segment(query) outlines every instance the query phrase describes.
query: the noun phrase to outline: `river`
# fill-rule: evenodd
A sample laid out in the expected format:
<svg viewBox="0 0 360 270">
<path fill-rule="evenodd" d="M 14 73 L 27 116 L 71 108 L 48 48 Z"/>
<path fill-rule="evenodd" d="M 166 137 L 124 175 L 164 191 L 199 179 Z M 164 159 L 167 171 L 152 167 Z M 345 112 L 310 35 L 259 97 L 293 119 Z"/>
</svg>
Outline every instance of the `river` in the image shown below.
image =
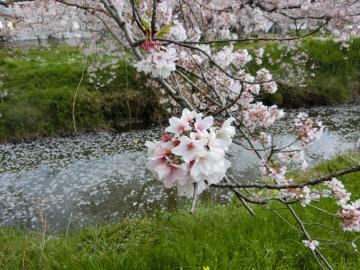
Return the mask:
<svg viewBox="0 0 360 270">
<path fill-rule="evenodd" d="M 146 156 L 145 141 L 159 138 L 162 129 L 155 128 L 118 133 L 107 133 L 89 134 L 73 137 L 41 139 L 32 142 L 0 145 L 0 226 L 18 226 L 30 229 L 46 229 L 52 231 L 61 231 L 89 225 L 99 225 L 117 221 L 124 218 L 151 214 L 157 211 L 169 211 L 183 205 L 187 201 L 177 197 L 174 190 L 166 190 L 145 170 Z M 310 165 L 321 160 L 329 158 L 339 152 L 354 149 L 356 140 L 360 137 L 360 102 L 346 105 L 331 107 L 321 107 L 288 111 L 287 116 L 277 125 L 275 132 L 278 136 L 277 142 L 281 144 L 291 140 L 292 136 L 285 131 L 298 111 L 304 111 L 321 120 L 327 128 L 320 139 L 306 148 L 307 159 Z M 245 179 L 251 179 L 258 174 L 258 162 L 253 155 L 234 145 L 230 152 L 233 171 Z M 231 199 L 231 192 L 225 191 L 204 195 L 202 199 L 226 202 Z"/>
</svg>

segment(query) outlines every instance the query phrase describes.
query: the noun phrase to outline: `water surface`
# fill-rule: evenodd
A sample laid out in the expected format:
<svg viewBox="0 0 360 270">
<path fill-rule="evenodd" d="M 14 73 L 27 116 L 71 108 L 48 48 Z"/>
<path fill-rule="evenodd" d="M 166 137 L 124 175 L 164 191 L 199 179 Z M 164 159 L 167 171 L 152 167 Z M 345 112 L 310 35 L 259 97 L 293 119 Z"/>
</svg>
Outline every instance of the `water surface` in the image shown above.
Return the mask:
<svg viewBox="0 0 360 270">
<path fill-rule="evenodd" d="M 150 129 L 119 133 L 103 133 L 64 138 L 40 139 L 29 143 L 9 144 L 0 145 L 0 225 L 9 225 L 24 226 L 31 229 L 42 229 L 45 225 L 50 230 L 62 230 L 79 226 L 109 223 L 126 217 L 139 216 L 159 210 L 172 210 L 186 201 L 178 198 L 174 190 L 165 190 L 145 169 L 146 157 L 144 141 L 157 139 L 161 132 L 160 127 Z M 360 135 L 360 103 L 347 105 L 334 107 L 321 107 L 299 110 L 308 112 L 312 116 L 319 118 L 327 127 L 322 138 L 309 146 L 306 150 L 309 164 L 329 158 L 339 152 L 354 149 L 355 143 Z M 233 170 L 246 181 L 258 174 L 258 161 L 255 156 L 234 145 L 230 151 Z M 277 142 L 282 145 L 293 138 L 286 131 L 298 111 L 293 109 L 275 130 L 278 136 Z M 227 191 L 204 196 L 209 199 L 225 202 L 230 198 L 230 192 Z"/>
</svg>

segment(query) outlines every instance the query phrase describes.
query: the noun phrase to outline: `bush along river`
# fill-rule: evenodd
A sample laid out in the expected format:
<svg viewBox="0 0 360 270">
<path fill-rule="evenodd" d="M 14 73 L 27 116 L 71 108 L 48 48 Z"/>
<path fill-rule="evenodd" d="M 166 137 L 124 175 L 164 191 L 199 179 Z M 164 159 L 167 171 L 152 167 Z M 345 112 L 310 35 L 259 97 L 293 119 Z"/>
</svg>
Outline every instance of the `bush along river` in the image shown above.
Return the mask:
<svg viewBox="0 0 360 270">
<path fill-rule="evenodd" d="M 158 211 L 169 211 L 183 205 L 186 200 L 177 197 L 175 190 L 165 190 L 160 183 L 153 179 L 150 173 L 146 171 L 145 166 L 147 159 L 145 144 L 147 140 L 159 139 L 161 128 L 148 129 L 119 133 L 105 133 L 82 135 L 76 137 L 41 139 L 26 143 L 8 144 L 0 144 L 0 225 L 23 227 L 36 230 L 46 228 L 51 231 L 61 231 L 91 225 L 98 225 L 116 221 L 120 219 L 154 213 Z M 275 132 L 281 145 L 294 138 L 285 131 L 299 111 L 304 111 L 323 122 L 326 127 L 323 137 L 306 148 L 307 161 L 310 165 L 333 156 L 340 152 L 354 149 L 360 134 L 360 102 L 334 107 L 318 107 L 288 111 L 285 118 L 277 125 Z M 245 179 L 251 179 L 259 173 L 257 168 L 258 160 L 248 151 L 233 145 L 229 158 L 232 163 L 232 170 Z M 231 193 L 227 191 L 203 194 L 202 199 L 210 199 L 225 203 L 231 199 Z"/>
</svg>

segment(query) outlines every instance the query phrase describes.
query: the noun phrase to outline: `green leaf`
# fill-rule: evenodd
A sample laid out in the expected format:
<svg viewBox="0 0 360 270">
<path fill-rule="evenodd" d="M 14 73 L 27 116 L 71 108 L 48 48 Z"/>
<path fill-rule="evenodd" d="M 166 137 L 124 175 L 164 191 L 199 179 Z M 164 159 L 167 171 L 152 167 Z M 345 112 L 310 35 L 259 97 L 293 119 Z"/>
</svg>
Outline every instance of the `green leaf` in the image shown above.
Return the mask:
<svg viewBox="0 0 360 270">
<path fill-rule="evenodd" d="M 144 26 L 145 30 L 150 31 L 151 31 L 151 29 L 150 25 L 147 21 L 143 20 L 141 20 L 142 25 Z"/>
<path fill-rule="evenodd" d="M 162 38 L 166 36 L 169 32 L 172 26 L 170 25 L 166 25 L 164 26 L 157 32 L 156 36 L 160 38 Z"/>
</svg>

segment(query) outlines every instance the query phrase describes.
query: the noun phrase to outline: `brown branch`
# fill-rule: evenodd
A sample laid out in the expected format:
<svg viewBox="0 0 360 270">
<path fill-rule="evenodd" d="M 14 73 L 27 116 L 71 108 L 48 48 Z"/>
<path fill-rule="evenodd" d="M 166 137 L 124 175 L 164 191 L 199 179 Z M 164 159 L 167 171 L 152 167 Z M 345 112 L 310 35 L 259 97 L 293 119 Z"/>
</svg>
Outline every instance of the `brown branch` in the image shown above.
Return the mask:
<svg viewBox="0 0 360 270">
<path fill-rule="evenodd" d="M 153 37 L 155 35 L 156 31 L 157 15 L 157 0 L 153 0 L 152 12 L 151 25 L 151 37 Z"/>
<path fill-rule="evenodd" d="M 255 183 L 247 184 L 215 184 L 211 185 L 212 187 L 225 188 L 248 188 L 269 189 L 277 189 L 277 190 L 293 188 L 302 188 L 306 186 L 311 186 L 319 184 L 330 180 L 335 177 L 343 176 L 348 174 L 360 171 L 360 165 L 358 165 L 347 169 L 335 172 L 322 177 L 316 179 L 312 179 L 306 182 L 297 184 L 281 185 L 259 184 Z"/>
</svg>

